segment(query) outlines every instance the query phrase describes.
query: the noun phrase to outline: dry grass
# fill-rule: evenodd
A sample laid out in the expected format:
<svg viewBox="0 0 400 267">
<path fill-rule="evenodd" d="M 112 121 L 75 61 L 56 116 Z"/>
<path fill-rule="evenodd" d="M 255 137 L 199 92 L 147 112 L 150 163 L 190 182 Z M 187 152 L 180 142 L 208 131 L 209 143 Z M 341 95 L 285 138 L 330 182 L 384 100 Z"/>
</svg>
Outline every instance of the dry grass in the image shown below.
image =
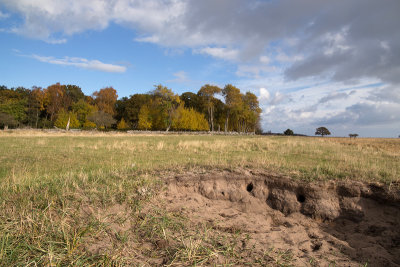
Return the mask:
<svg viewBox="0 0 400 267">
<path fill-rule="evenodd" d="M 288 175 L 300 179 L 353 179 L 391 184 L 400 183 L 400 139 L 355 139 L 331 138 L 277 137 L 254 136 L 132 135 L 121 133 L 61 133 L 34 131 L 10 131 L 0 133 L 0 266 L 25 265 L 37 266 L 94 265 L 194 265 L 207 264 L 217 259 L 223 264 L 243 264 L 243 253 L 233 234 L 222 235 L 206 225 L 193 227 L 181 215 L 167 213 L 152 204 L 153 198 L 161 187 L 160 172 L 167 170 L 178 172 L 194 168 L 206 171 L 210 168 L 254 168 Z M 271 249 L 263 258 L 254 257 L 254 264 L 290 265 L 290 253 Z M 160 240 L 168 240 L 168 246 L 161 245 Z"/>
<path fill-rule="evenodd" d="M 178 169 L 196 167 L 220 167 L 224 168 L 245 167 L 270 170 L 279 173 L 288 174 L 295 178 L 311 180 L 318 179 L 352 179 L 390 183 L 399 181 L 400 165 L 400 139 L 377 139 L 367 138 L 361 139 L 333 138 L 277 137 L 251 136 L 227 136 L 141 135 L 132 135 L 121 133 L 87 133 L 83 132 L 73 133 L 49 133 L 38 131 L 19 131 L 10 133 L 0 132 L 0 182 L 8 181 L 18 183 L 56 175 L 75 175 L 82 172 L 87 173 L 100 170 L 107 171 L 148 171 L 160 169 Z"/>
</svg>

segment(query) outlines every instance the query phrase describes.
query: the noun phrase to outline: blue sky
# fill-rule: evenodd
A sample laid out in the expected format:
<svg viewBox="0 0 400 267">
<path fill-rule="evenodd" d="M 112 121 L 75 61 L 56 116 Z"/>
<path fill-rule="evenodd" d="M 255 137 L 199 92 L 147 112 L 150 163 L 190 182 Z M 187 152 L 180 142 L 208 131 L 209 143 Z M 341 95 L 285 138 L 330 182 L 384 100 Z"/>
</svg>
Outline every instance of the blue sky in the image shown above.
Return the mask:
<svg viewBox="0 0 400 267">
<path fill-rule="evenodd" d="M 350 133 L 357 133 L 361 136 L 397 137 L 400 133 L 400 37 L 398 33 L 400 2 L 396 0 L 319 1 L 301 0 L 297 1 L 229 0 L 187 0 L 118 0 L 114 1 L 96 0 L 79 1 L 53 0 L 0 0 L 0 83 L 10 87 L 22 86 L 26 87 L 37 86 L 46 87 L 56 82 L 79 85 L 86 95 L 109 85 L 116 88 L 120 97 L 152 90 L 153 86 L 160 83 L 180 94 L 187 91 L 197 92 L 202 85 L 209 83 L 221 86 L 231 82 L 243 91 L 251 91 L 257 95 L 263 110 L 261 123 L 264 131 L 282 132 L 289 127 L 297 133 L 313 134 L 317 126 L 327 126 L 335 136 L 346 136 Z"/>
</svg>

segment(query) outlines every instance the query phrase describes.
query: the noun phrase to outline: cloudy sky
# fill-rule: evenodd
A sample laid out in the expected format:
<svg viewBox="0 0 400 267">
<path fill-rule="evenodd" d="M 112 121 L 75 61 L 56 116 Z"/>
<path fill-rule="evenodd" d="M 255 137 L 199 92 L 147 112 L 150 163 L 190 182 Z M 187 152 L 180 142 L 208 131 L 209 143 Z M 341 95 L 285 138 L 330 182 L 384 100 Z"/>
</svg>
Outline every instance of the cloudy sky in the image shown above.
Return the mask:
<svg viewBox="0 0 400 267">
<path fill-rule="evenodd" d="M 169 87 L 179 94 L 188 91 L 197 92 L 202 85 L 209 83 L 223 86 L 228 83 L 234 84 L 244 92 L 251 91 L 259 97 L 262 112 L 262 126 L 265 131 L 281 132 L 290 127 L 297 133 L 313 135 L 317 126 L 326 126 L 334 136 L 346 136 L 350 133 L 357 133 L 361 136 L 397 137 L 400 133 L 400 0 L 337 0 L 331 1 L 309 0 L 87 0 L 0 0 L 0 83 L 9 87 L 24 86 L 29 88 L 34 85 L 45 87 L 56 82 L 79 85 L 87 95 L 106 86 L 112 86 L 117 89 L 120 97 L 147 92 L 160 83 Z"/>
</svg>

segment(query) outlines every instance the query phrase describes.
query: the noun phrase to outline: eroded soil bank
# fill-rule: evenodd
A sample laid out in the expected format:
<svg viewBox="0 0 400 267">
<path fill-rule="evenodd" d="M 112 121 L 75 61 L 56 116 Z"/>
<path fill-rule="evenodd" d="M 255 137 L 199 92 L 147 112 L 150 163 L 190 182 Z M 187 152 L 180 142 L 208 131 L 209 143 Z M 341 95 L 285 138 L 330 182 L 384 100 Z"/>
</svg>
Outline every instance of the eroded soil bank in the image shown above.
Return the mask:
<svg viewBox="0 0 400 267">
<path fill-rule="evenodd" d="M 327 266 L 331 264 L 338 266 L 358 266 L 368 264 L 368 266 L 400 266 L 400 193 L 398 189 L 391 189 L 383 185 L 349 181 L 324 181 L 312 182 L 298 181 L 288 178 L 255 171 L 213 171 L 205 173 L 188 173 L 170 176 L 165 179 L 167 187 L 161 196 L 168 211 L 179 212 L 188 217 L 193 223 L 209 223 L 221 231 L 246 233 L 247 238 L 242 240 L 242 249 L 255 251 L 261 255 L 273 250 L 290 252 L 294 266 Z"/>
</svg>

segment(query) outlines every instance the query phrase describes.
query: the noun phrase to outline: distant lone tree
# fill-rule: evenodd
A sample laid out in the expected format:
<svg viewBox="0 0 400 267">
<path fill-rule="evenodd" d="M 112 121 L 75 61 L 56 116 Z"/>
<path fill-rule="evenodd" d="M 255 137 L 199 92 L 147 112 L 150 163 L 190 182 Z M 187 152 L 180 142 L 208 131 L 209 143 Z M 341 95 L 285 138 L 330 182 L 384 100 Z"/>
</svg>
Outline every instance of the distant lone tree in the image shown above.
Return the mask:
<svg viewBox="0 0 400 267">
<path fill-rule="evenodd" d="M 325 135 L 331 135 L 330 131 L 325 127 L 320 127 L 316 129 L 315 135 L 321 135 L 323 137 Z"/>
<path fill-rule="evenodd" d="M 356 134 L 349 134 L 350 139 L 351 138 L 355 138 L 358 137 L 358 134 L 354 133 Z"/>
<path fill-rule="evenodd" d="M 284 135 L 294 135 L 294 132 L 290 129 L 288 129 L 284 131 Z"/>
</svg>

